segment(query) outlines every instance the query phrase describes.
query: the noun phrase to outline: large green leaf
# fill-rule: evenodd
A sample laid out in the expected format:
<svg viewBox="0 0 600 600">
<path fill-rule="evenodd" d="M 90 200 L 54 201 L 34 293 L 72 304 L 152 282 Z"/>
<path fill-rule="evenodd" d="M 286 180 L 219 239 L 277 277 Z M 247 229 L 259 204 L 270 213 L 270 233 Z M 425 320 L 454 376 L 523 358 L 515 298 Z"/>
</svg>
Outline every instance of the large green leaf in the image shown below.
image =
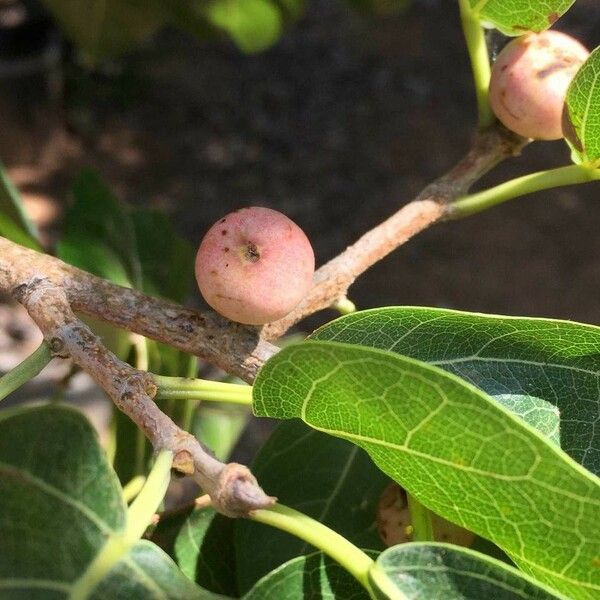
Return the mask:
<svg viewBox="0 0 600 600">
<path fill-rule="evenodd" d="M 517 36 L 530 31 L 538 32 L 549 28 L 574 4 L 575 0 L 469 0 L 470 5 L 476 15 L 484 25 L 495 27 L 506 35 Z"/>
<path fill-rule="evenodd" d="M 515 569 L 501 562 L 479 553 L 452 545 L 437 543 L 410 543 L 389 548 L 378 557 L 372 576 L 372 582 L 375 588 L 383 573 L 388 578 L 404 600 L 419 600 L 425 598 L 451 600 L 555 600 L 558 596 L 538 584 Z"/>
<path fill-rule="evenodd" d="M 79 412 L 59 406 L 47 406 L 39 408 L 2 411 L 0 415 L 0 537 L 2 548 L 0 555 L 0 590 L 28 590 L 32 595 L 43 590 L 69 587 L 83 572 L 109 537 L 123 531 L 125 524 L 125 509 L 117 479 L 106 460 L 91 426 Z"/>
<path fill-rule="evenodd" d="M 300 421 L 284 422 L 275 430 L 254 461 L 251 469 L 265 490 L 279 499 L 283 504 L 290 505 L 327 525 L 360 547 L 384 549 L 375 525 L 378 499 L 389 480 L 372 462 L 366 453 L 352 444 L 310 429 Z M 259 579 L 289 559 L 314 550 L 301 540 L 286 533 L 251 521 L 236 522 L 236 543 L 237 571 L 241 591 L 245 592 Z"/>
<path fill-rule="evenodd" d="M 531 396 L 511 394 L 502 394 L 493 396 L 495 400 L 520 417 L 535 428 L 553 442 L 560 446 L 560 414 L 558 408 L 551 403 L 545 400 Z"/>
<path fill-rule="evenodd" d="M 213 595 L 192 584 L 160 550 L 147 542 L 126 543 L 123 536 L 126 526 L 125 506 L 117 478 L 107 461 L 94 430 L 80 412 L 60 405 L 34 407 L 0 412 L 0 596 L 11 600 L 66 599 L 75 587 L 86 597 L 137 600 L 145 600 L 149 597 L 213 599 Z M 102 553 L 106 560 L 92 563 Z"/>
<path fill-rule="evenodd" d="M 578 162 L 589 162 L 600 168 L 600 47 L 597 47 L 592 53 L 576 74 L 568 89 L 563 117 L 563 127 L 564 133 L 572 148 L 574 156 Z"/>
<path fill-rule="evenodd" d="M 242 600 L 295 600 L 299 599 L 338 600 L 368 600 L 370 596 L 362 586 L 344 569 L 331 559 L 320 553 L 313 553 L 307 556 L 298 557 L 287 562 L 264 577 L 244 596 Z"/>
<path fill-rule="evenodd" d="M 302 418 L 310 427 L 347 439 L 366 449 L 378 466 L 433 511 L 497 543 L 522 569 L 574 598 L 596 598 L 600 592 L 600 570 L 597 565 L 600 542 L 600 481 L 539 433 L 474 386 L 437 367 L 390 352 L 335 342 L 308 341 L 282 350 L 264 365 L 254 384 L 254 408 L 257 415 L 285 418 Z M 440 341 L 430 336 L 431 347 Z"/>
<path fill-rule="evenodd" d="M 562 448 L 573 458 L 596 474 L 600 473 L 600 430 L 596 425 L 600 411 L 600 327 L 557 320 L 486 315 L 420 307 L 390 307 L 354 313 L 328 324 L 313 334 L 316 339 L 339 341 L 389 350 L 436 365 L 462 378 L 494 396 L 509 394 L 536 397 L 551 403 L 558 408 L 560 416 L 560 439 Z M 544 416 L 529 414 L 530 419 Z"/>
</svg>

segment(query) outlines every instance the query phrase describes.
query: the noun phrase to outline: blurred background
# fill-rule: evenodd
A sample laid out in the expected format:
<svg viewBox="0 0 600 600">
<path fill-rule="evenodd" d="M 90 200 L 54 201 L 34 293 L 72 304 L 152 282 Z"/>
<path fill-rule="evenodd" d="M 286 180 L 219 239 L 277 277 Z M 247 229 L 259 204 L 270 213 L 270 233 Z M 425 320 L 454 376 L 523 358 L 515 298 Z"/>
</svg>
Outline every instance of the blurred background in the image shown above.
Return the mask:
<svg viewBox="0 0 600 600">
<path fill-rule="evenodd" d="M 83 167 L 92 167 L 118 198 L 132 206 L 164 210 L 175 230 L 195 246 L 214 220 L 236 207 L 258 204 L 276 208 L 295 220 L 311 237 L 319 264 L 334 256 L 368 229 L 406 203 L 429 182 L 453 165 L 467 149 L 475 123 L 475 106 L 468 61 L 459 23 L 457 3 L 446 0 L 219 0 L 209 2 L 117 0 L 48 0 L 44 2 L 0 0 L 0 156 L 49 248 L 61 237 L 73 182 Z M 389 305 L 426 305 L 505 314 L 558 317 L 598 324 L 600 281 L 600 187 L 594 184 L 535 194 L 459 222 L 439 225 L 425 232 L 366 273 L 351 289 L 351 299 L 361 308 Z M 0 373 L 5 372 L 35 348 L 40 336 L 20 309 L 0 302 Z M 569 163 L 569 152 L 563 141 L 529 145 L 521 158 L 508 161 L 479 184 L 483 188 L 517 175 Z M 596 0 L 580 0 L 555 27 L 576 36 L 592 49 L 600 43 L 600 11 Z M 51 370 L 21 394 L 40 396 L 56 373 Z M 93 387 L 83 378 L 69 393 L 93 396 Z M 334 313 L 316 316 L 301 326 L 306 332 Z M 488 42 L 495 53 L 506 41 L 492 32 Z M 188 304 L 201 306 L 193 288 Z"/>
</svg>

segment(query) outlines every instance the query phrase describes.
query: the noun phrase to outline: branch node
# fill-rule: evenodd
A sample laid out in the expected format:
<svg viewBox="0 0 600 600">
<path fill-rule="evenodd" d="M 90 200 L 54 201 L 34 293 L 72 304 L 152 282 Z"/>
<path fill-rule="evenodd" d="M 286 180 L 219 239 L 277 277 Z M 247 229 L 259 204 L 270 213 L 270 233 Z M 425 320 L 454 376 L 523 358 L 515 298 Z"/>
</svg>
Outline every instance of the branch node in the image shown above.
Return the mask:
<svg viewBox="0 0 600 600">
<path fill-rule="evenodd" d="M 195 471 L 194 461 L 191 453 L 187 450 L 182 450 L 176 453 L 173 459 L 172 468 L 177 470 L 187 475 L 192 475 Z"/>
<path fill-rule="evenodd" d="M 256 479 L 247 467 L 236 463 L 229 463 L 224 467 L 219 475 L 215 493 L 211 497 L 216 509 L 222 513 L 233 518 L 246 516 L 253 510 L 269 507 L 277 501 L 276 497 L 267 496 L 259 486 Z"/>
</svg>

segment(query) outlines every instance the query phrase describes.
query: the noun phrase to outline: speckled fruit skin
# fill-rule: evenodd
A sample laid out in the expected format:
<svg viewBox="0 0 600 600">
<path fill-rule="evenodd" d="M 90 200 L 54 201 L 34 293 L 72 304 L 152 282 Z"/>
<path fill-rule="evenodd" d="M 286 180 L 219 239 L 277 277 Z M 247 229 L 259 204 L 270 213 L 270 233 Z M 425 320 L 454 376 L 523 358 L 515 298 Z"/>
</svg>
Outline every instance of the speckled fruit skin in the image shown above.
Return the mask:
<svg viewBox="0 0 600 600">
<path fill-rule="evenodd" d="M 209 229 L 201 243 L 196 257 L 195 270 L 199 288 L 206 302 L 215 310 L 231 320 L 246 324 L 259 325 L 274 321 L 286 315 L 294 308 L 310 289 L 315 266 L 314 254 L 310 242 L 302 230 L 286 216 L 274 210 L 261 207 L 250 207 L 228 214 Z"/>
<path fill-rule="evenodd" d="M 588 50 L 575 39 L 558 31 L 549 30 L 538 34 L 529 34 L 513 40 L 502 50 L 493 66 L 489 91 L 490 104 L 498 119 L 509 129 L 525 137 L 546 140 L 560 139 L 563 135 L 561 122 L 564 103 L 568 87 L 579 68 L 589 55 Z"/>
</svg>

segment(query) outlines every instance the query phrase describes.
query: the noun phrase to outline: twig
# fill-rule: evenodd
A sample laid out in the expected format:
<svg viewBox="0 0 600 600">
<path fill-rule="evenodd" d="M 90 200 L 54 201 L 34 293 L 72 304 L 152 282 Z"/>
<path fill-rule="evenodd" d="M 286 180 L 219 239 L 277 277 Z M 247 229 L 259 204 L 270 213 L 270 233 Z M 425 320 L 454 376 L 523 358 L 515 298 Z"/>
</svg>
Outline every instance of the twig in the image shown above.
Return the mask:
<svg viewBox="0 0 600 600">
<path fill-rule="evenodd" d="M 500 127 L 494 127 L 478 134 L 470 151 L 451 171 L 425 188 L 415 200 L 406 205 L 385 221 L 366 233 L 356 242 L 339 255 L 318 269 L 315 275 L 313 287 L 305 298 L 292 312 L 282 319 L 264 327 L 262 333 L 264 339 L 273 340 L 279 337 L 302 318 L 329 307 L 339 299 L 345 297 L 348 289 L 358 276 L 415 235 L 448 216 L 448 206 L 455 199 L 465 194 L 475 182 L 502 160 L 519 152 L 528 142 Z"/>
<path fill-rule="evenodd" d="M 34 273 L 25 278 L 24 273 L 17 274 L 2 262 L 0 266 L 0 288 L 11 290 L 14 298 L 23 304 L 42 332 L 53 354 L 63 358 L 69 357 L 92 377 L 109 395 L 117 407 L 130 417 L 150 440 L 156 451 L 167 450 L 173 452 L 173 467 L 192 476 L 205 492 L 209 494 L 217 510 L 229 516 L 241 516 L 256 508 L 269 506 L 275 501 L 266 495 L 258 485 L 254 477 L 246 467 L 234 463 L 224 464 L 215 459 L 192 435 L 178 428 L 168 416 L 161 412 L 153 400 L 156 390 L 152 375 L 137 370 L 120 360 L 103 346 L 98 337 L 73 314 L 64 290 L 45 277 Z"/>
</svg>

